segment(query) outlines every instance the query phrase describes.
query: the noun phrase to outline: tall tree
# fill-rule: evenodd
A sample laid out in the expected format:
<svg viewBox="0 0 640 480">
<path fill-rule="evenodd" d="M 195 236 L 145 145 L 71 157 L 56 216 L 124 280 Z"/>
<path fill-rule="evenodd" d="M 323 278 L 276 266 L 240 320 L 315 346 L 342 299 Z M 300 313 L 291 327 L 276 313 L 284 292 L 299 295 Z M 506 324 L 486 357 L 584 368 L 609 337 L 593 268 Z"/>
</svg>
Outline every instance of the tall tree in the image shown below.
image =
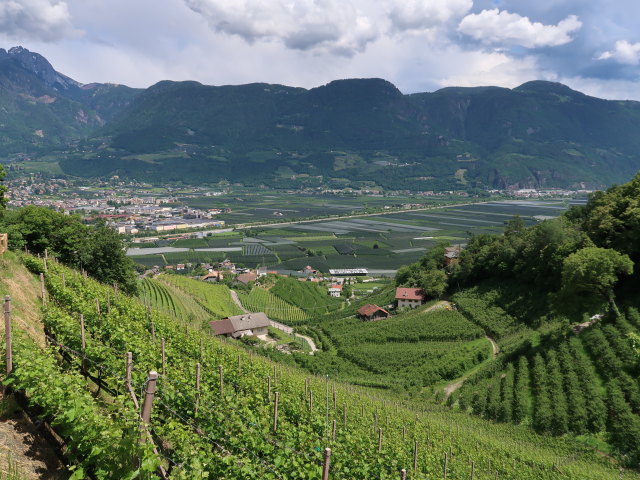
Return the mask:
<svg viewBox="0 0 640 480">
<path fill-rule="evenodd" d="M 595 247 L 586 247 L 568 256 L 563 262 L 560 298 L 564 303 L 571 298 L 580 302 L 583 310 L 593 310 L 601 307 L 604 302 L 610 302 L 613 308 L 617 311 L 614 300 L 613 289 L 618 280 L 620 275 L 630 275 L 633 271 L 633 263 L 628 255 L 622 254 L 615 250 Z"/>
</svg>

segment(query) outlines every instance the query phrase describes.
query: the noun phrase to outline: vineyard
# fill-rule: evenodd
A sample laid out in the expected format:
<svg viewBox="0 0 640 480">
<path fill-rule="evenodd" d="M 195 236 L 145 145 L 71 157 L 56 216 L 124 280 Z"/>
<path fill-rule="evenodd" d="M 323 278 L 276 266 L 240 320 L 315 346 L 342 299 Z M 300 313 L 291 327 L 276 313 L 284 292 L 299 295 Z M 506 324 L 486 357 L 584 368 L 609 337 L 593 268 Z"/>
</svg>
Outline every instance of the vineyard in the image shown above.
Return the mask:
<svg viewBox="0 0 640 480">
<path fill-rule="evenodd" d="M 182 292 L 176 287 L 168 283 L 153 279 L 145 278 L 140 283 L 140 296 L 143 303 L 166 314 L 173 316 L 180 319 L 201 323 L 209 319 L 211 315 L 190 295 Z"/>
<path fill-rule="evenodd" d="M 301 322 L 309 318 L 308 314 L 296 306 L 273 294 L 270 291 L 260 287 L 254 287 L 249 294 L 238 292 L 238 296 L 243 306 L 248 310 L 252 312 L 263 312 L 270 318 L 281 320 L 287 323 L 296 323 Z"/>
<path fill-rule="evenodd" d="M 150 314 L 141 303 L 58 265 L 51 263 L 43 278 L 48 292 L 43 316 L 52 347 L 42 351 L 23 337 L 15 341 L 14 370 L 4 382 L 28 392 L 31 402 L 38 404 L 68 440 L 69 455 L 76 463 L 73 480 L 91 475 L 95 478 L 150 478 L 159 475 L 174 479 L 321 479 L 324 468 L 331 479 L 397 479 L 404 468 L 409 479 L 445 478 L 454 479 L 609 479 L 617 476 L 617 467 L 605 458 L 562 438 L 541 437 L 520 426 L 499 425 L 436 407 L 425 410 L 423 404 L 399 403 L 394 396 L 340 384 L 326 378 L 315 378 L 252 355 L 232 343 L 226 343 L 180 325 L 174 318 L 153 310 Z M 155 384 L 157 388 L 147 430 L 151 436 L 140 435 L 134 397 L 140 400 Z M 109 402 L 89 393 L 79 370 L 108 390 Z M 44 272 L 43 262 L 26 256 L 24 262 L 34 273 Z M 129 391 L 124 361 L 126 352 L 132 352 L 133 362 Z M 146 372 L 159 371 L 157 383 Z M 639 478 L 627 471 L 624 478 Z M 68 362 L 57 361 L 62 353 Z"/>
<path fill-rule="evenodd" d="M 640 316 L 636 310 L 630 309 L 626 318 L 621 317 L 611 323 L 599 323 L 576 336 L 571 335 L 563 339 L 556 346 L 545 351 L 521 356 L 508 363 L 503 371 L 482 373 L 467 383 L 450 399 L 450 403 L 488 419 L 504 422 L 530 423 L 536 431 L 553 435 L 574 434 L 578 435 L 607 433 L 609 440 L 630 464 L 637 464 L 640 459 L 640 386 L 638 379 L 640 360 L 633 350 L 629 333 L 638 332 Z"/>
<path fill-rule="evenodd" d="M 202 309 L 204 309 L 211 317 L 220 318 L 242 314 L 243 312 L 234 302 L 226 285 L 216 285 L 189 278 L 179 275 L 163 275 L 158 276 L 157 281 L 173 291 L 177 291 L 194 299 Z"/>
<path fill-rule="evenodd" d="M 302 282 L 296 279 L 287 277 L 280 277 L 269 292 L 298 307 L 313 317 L 319 316 L 325 313 L 339 309 L 344 305 L 344 299 L 328 296 L 326 288 L 320 287 L 312 282 Z"/>
</svg>

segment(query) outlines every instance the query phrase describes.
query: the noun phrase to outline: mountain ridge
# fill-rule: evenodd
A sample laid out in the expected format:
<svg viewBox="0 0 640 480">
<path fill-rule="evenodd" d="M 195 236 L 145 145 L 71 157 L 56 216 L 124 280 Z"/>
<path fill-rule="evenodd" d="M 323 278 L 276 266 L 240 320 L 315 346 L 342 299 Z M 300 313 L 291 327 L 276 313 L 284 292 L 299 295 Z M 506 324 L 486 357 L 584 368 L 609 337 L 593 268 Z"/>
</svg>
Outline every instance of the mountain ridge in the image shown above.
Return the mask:
<svg viewBox="0 0 640 480">
<path fill-rule="evenodd" d="M 0 51 L 0 104 L 8 114 L 0 122 L 0 154 L 59 152 L 55 156 L 64 172 L 71 175 L 161 179 L 198 183 L 236 182 L 284 187 L 304 186 L 361 187 L 420 190 L 526 187 L 601 187 L 630 178 L 640 167 L 640 102 L 603 100 L 583 94 L 559 83 L 535 80 L 511 89 L 500 87 L 448 87 L 431 92 L 404 94 L 387 80 L 376 78 L 336 80 L 311 89 L 264 83 L 212 86 L 193 81 L 161 81 L 143 90 L 112 84 L 82 84 L 57 72 L 44 57 L 19 47 Z"/>
</svg>

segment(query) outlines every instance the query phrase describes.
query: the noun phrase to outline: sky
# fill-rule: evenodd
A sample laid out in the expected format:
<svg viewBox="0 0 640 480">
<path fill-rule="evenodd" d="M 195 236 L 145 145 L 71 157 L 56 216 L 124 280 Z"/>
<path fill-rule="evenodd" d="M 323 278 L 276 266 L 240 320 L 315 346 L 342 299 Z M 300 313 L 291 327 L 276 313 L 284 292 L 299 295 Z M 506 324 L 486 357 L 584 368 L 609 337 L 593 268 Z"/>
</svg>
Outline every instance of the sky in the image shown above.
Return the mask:
<svg viewBox="0 0 640 480">
<path fill-rule="evenodd" d="M 433 91 L 443 87 L 493 85 L 512 88 L 532 79 L 558 81 L 590 95 L 611 99 L 640 99 L 640 0 L 0 0 L 0 46 L 6 49 L 18 45 L 44 55 L 57 70 L 83 83 L 110 82 L 145 88 L 161 80 L 195 80 L 208 85 L 220 85 L 265 82 L 312 88 L 336 79 L 377 77 L 387 79 L 405 93 Z"/>
</svg>

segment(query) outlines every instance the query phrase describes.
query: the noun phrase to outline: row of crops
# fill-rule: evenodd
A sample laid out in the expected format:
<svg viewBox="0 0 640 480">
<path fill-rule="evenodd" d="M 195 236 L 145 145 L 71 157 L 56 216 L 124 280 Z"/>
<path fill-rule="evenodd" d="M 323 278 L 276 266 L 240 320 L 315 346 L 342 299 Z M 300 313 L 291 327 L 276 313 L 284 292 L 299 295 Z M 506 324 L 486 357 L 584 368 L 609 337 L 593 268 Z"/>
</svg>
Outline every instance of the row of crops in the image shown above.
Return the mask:
<svg viewBox="0 0 640 480">
<path fill-rule="evenodd" d="M 229 289 L 226 285 L 218 284 L 212 284 L 180 275 L 163 275 L 158 276 L 157 281 L 169 287 L 195 299 L 202 308 L 212 317 L 219 318 L 242 314 L 243 312 L 235 303 L 232 298 Z"/>
<path fill-rule="evenodd" d="M 534 349 L 508 362 L 503 370 L 490 370 L 471 379 L 449 399 L 449 403 L 488 419 L 501 422 L 528 423 L 538 432 L 556 435 L 572 434 L 581 435 L 588 434 L 599 435 L 612 444 L 625 462 L 636 466 L 640 460 L 640 358 L 634 350 L 629 333 L 640 332 L 640 315 L 633 308 L 627 314 L 609 323 L 602 321 L 577 335 L 570 334 L 556 341 L 556 346 L 541 352 Z"/>
<path fill-rule="evenodd" d="M 263 312 L 270 318 L 283 321 L 290 323 L 302 322 L 308 319 L 309 315 L 298 307 L 287 302 L 280 297 L 261 287 L 255 287 L 248 293 L 238 292 L 238 296 L 243 306 L 248 310 L 254 312 Z"/>
<path fill-rule="evenodd" d="M 190 295 L 182 292 L 167 283 L 157 280 L 146 278 L 140 282 L 140 297 L 143 303 L 149 307 L 156 309 L 164 313 L 178 318 L 182 320 L 198 321 L 201 322 L 208 319 L 211 315 Z"/>
<path fill-rule="evenodd" d="M 110 435 L 114 448 L 100 448 L 106 441 L 98 442 L 82 467 L 97 478 L 144 478 L 161 463 L 171 479 L 321 479 L 325 447 L 332 447 L 329 479 L 399 479 L 400 469 L 407 468 L 409 479 L 445 478 L 509 479 L 612 478 L 617 472 L 610 462 L 564 440 L 538 436 L 521 427 L 494 424 L 444 410 L 425 411 L 422 405 L 398 404 L 397 398 L 335 383 L 327 379 L 310 377 L 250 354 L 236 346 L 182 327 L 172 318 L 153 310 L 149 316 L 145 307 L 135 299 L 119 294 L 115 297 L 108 287 L 52 264 L 44 277 L 49 297 L 44 319 L 48 331 L 63 345 L 86 357 L 85 363 L 78 357 L 70 368 L 86 363 L 89 374 L 101 377 L 110 386 L 118 413 L 104 418 L 114 422 L 122 417 L 122 439 L 131 438 L 131 430 L 126 430 L 126 420 L 135 411 L 122 384 L 124 352 L 132 352 L 135 366 L 131 382 L 136 393 L 146 390 L 146 371 L 160 371 L 149 429 L 159 450 L 157 456 L 148 449 L 140 453 L 135 442 L 122 442 Z M 17 357 L 15 372 L 11 377 L 17 387 L 39 392 L 38 402 L 44 403 L 79 386 L 60 384 L 55 392 L 46 390 L 51 378 L 32 366 L 34 357 Z M 27 257 L 26 263 L 33 272 L 43 272 L 42 261 Z M 79 394 L 83 402 L 93 402 L 92 408 L 109 408 L 93 397 Z M 83 314 L 86 332 L 84 349 L 78 317 Z M 137 472 L 130 459 L 142 456 L 142 472 Z M 159 338 L 164 339 L 165 355 L 161 355 Z M 110 294 L 111 310 L 104 308 Z M 66 273 L 66 285 L 61 280 L 61 273 Z M 96 299 L 103 308 L 98 314 Z M 203 373 L 196 383 L 196 371 Z"/>
</svg>

